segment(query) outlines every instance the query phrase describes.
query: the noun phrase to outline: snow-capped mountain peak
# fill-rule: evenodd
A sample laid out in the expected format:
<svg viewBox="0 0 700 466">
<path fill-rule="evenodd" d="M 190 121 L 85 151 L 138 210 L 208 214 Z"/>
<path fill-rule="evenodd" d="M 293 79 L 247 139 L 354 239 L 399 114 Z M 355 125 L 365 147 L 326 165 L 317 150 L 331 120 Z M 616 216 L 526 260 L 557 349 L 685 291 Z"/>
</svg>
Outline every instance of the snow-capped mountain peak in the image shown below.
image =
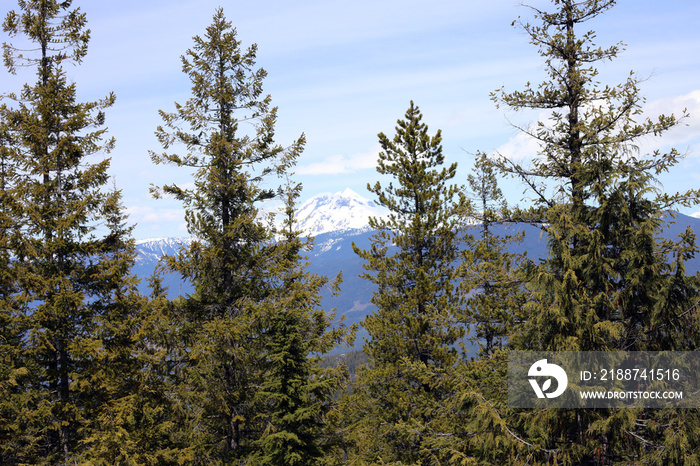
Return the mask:
<svg viewBox="0 0 700 466">
<path fill-rule="evenodd" d="M 162 257 L 166 255 L 172 255 L 182 247 L 190 245 L 194 239 L 191 237 L 183 237 L 179 238 L 171 237 L 165 238 L 151 238 L 136 240 L 136 245 L 139 252 L 137 259 L 137 264 L 150 262 L 151 261 L 157 262 Z"/>
<path fill-rule="evenodd" d="M 344 191 L 333 193 L 324 193 L 314 196 L 301 205 L 297 212 L 297 227 L 305 234 L 313 236 L 328 232 L 364 228 L 368 226 L 369 217 L 385 217 L 389 211 L 379 206 L 374 202 L 363 197 L 347 187 Z"/>
<path fill-rule="evenodd" d="M 314 236 L 324 233 L 368 228 L 369 217 L 386 217 L 389 213 L 388 209 L 382 208 L 374 202 L 363 197 L 347 187 L 344 191 L 333 193 L 322 193 L 314 196 L 301 205 L 296 212 L 296 228 L 305 235 Z M 179 238 L 150 238 L 135 241 L 142 255 L 153 259 L 172 254 L 183 246 L 188 246 L 195 239 L 191 237 L 183 237 Z"/>
</svg>

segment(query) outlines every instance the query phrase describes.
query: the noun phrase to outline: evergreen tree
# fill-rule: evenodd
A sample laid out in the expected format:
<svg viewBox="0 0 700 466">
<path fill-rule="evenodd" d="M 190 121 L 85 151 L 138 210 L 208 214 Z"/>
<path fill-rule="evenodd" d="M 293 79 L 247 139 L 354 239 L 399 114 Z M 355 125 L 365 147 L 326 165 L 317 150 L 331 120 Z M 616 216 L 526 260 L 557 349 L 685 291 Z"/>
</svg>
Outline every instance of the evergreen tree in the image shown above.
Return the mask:
<svg viewBox="0 0 700 466">
<path fill-rule="evenodd" d="M 377 172 L 393 179 L 385 188 L 378 182 L 368 188 L 391 213 L 387 220 L 370 218 L 370 226 L 377 230 L 370 250 L 361 250 L 354 245 L 355 252 L 366 261 L 364 278 L 378 286 L 371 302 L 378 308 L 363 323 L 370 337 L 363 346 L 369 361 L 369 368 L 359 373 L 347 413 L 352 417 L 351 435 L 356 445 L 358 458 L 371 463 L 398 461 L 409 465 L 420 461 L 432 465 L 441 454 L 430 449 L 431 436 L 443 431 L 444 402 L 454 393 L 450 384 L 459 356 L 456 347 L 466 330 L 457 324 L 457 316 L 463 301 L 456 286 L 458 247 L 457 229 L 461 226 L 467 205 L 457 186 L 448 183 L 456 174 L 456 163 L 444 168 L 440 130 L 432 138 L 418 108 L 412 102 L 403 119 L 398 121 L 394 139 L 379 133 L 380 151 Z"/>
<path fill-rule="evenodd" d="M 114 357 L 130 358 L 130 328 L 123 326 L 123 320 L 136 310 L 130 305 L 135 292 L 135 283 L 128 273 L 135 256 L 129 228 L 124 227 L 119 191 L 107 191 L 109 159 L 94 163 L 87 162 L 87 157 L 110 151 L 114 144 L 113 138 L 105 140 L 104 112 L 115 100 L 113 93 L 99 101 L 81 103 L 76 101 L 76 84 L 69 83 L 63 68 L 64 63 L 80 63 L 86 53 L 89 36 L 85 16 L 68 1 L 19 1 L 20 11 L 7 13 L 2 29 L 12 37 L 21 35 L 36 47 L 27 52 L 4 43 L 5 65 L 13 74 L 21 67 L 36 67 L 37 82 L 24 86 L 20 94 L 8 94 L 0 113 L 7 140 L 3 155 L 14 161 L 15 170 L 10 203 L 20 226 L 12 245 L 14 298 L 10 327 L 21 330 L 13 355 L 18 355 L 21 369 L 14 381 L 15 401 L 20 408 L 11 426 L 13 456 L 10 462 L 41 464 L 65 464 L 77 462 L 89 447 L 85 442 L 94 427 L 93 421 L 114 393 L 108 388 L 112 383 L 105 369 Z"/>
<path fill-rule="evenodd" d="M 516 274 L 522 259 L 518 255 L 507 252 L 508 244 L 522 240 L 522 235 L 499 235 L 493 228 L 505 224 L 504 216 L 508 215 L 507 205 L 498 184 L 494 168 L 485 154 L 478 154 L 472 174 L 468 175 L 468 183 L 477 211 L 474 215 L 477 222 L 477 232 L 468 242 L 468 248 L 464 251 L 463 270 L 463 285 L 470 296 L 467 302 L 467 321 L 475 326 L 475 336 L 479 344 L 482 356 L 487 357 L 497 348 L 503 348 L 512 330 L 517 311 L 523 303 L 522 282 Z"/>
<path fill-rule="evenodd" d="M 467 178 L 472 204 L 470 215 L 475 224 L 469 226 L 459 266 L 460 292 L 467 297 L 464 308 L 458 314 L 459 321 L 469 326 L 474 335 L 469 339 L 478 344 L 479 353 L 475 357 L 465 353 L 462 360 L 455 367 L 449 384 L 453 391 L 442 404 L 442 432 L 430 439 L 430 448 L 449 460 L 449 464 L 479 464 L 512 463 L 514 458 L 527 458 L 527 452 L 508 425 L 507 413 L 508 395 L 504 382 L 508 371 L 506 346 L 514 328 L 519 309 L 526 300 L 519 271 L 525 260 L 523 255 L 508 252 L 509 246 L 522 238 L 522 234 L 507 235 L 509 210 L 498 184 L 495 168 L 486 155 L 479 153 L 476 158 L 474 168 Z"/>
<path fill-rule="evenodd" d="M 342 325 L 328 332 L 333 316 L 320 308 L 321 290 L 328 282 L 327 278 L 307 273 L 301 255 L 302 251 L 311 248 L 312 242 L 301 240 L 295 228 L 294 205 L 300 193 L 301 184 L 289 185 L 285 192 L 286 199 L 285 216 L 282 234 L 278 244 L 280 260 L 272 270 L 275 288 L 271 296 L 262 303 L 266 327 L 265 343 L 261 359 L 266 362 L 266 370 L 256 396 L 267 426 L 263 435 L 256 443 L 258 450 L 251 460 L 252 464 L 285 465 L 316 464 L 325 453 L 333 439 L 328 431 L 324 417 L 334 405 L 334 396 L 343 387 L 341 382 L 347 382 L 347 370 L 344 366 L 321 369 L 321 356 L 350 336 Z M 337 290 L 340 277 L 331 285 Z"/>
<path fill-rule="evenodd" d="M 104 402 L 92 420 L 92 426 L 81 442 L 87 447 L 84 455 L 86 464 L 105 465 L 176 464 L 177 460 L 170 435 L 172 421 L 170 417 L 167 382 L 169 373 L 163 350 L 167 326 L 163 314 L 167 313 L 168 304 L 164 289 L 160 288 L 157 278 L 150 278 L 153 291 L 150 301 L 134 291 L 137 279 L 130 277 L 115 284 L 113 292 L 117 299 L 111 301 L 106 298 L 102 312 L 106 317 L 103 327 L 97 332 L 105 349 L 102 355 L 100 372 L 93 379 L 106 395 Z M 99 273 L 106 279 L 113 278 L 117 280 L 132 267 L 133 261 L 127 259 L 136 255 L 135 246 L 132 241 L 122 242 L 132 227 L 127 226 L 125 217 L 119 211 L 106 219 L 110 230 L 118 234 L 112 236 L 112 249 L 99 255 L 101 269 Z"/>
<path fill-rule="evenodd" d="M 594 63 L 615 58 L 621 46 L 601 47 L 594 44 L 594 32 L 579 33 L 580 25 L 612 9 L 615 0 L 554 0 L 554 13 L 533 9 L 541 25 L 519 24 L 543 56 L 550 80 L 535 87 L 528 85 L 523 91 L 494 93 L 494 99 L 515 109 L 551 110 L 550 119 L 524 131 L 540 143 L 540 154 L 528 168 L 502 158 L 498 163 L 502 170 L 523 179 L 536 200 L 533 208 L 517 212 L 518 216 L 540 224 L 547 234 L 549 258 L 531 270 L 528 279 L 530 298 L 524 309 L 524 322 L 514 335 L 512 348 L 536 350 L 695 350 L 699 342 L 697 328 L 683 326 L 698 297 L 698 278 L 685 276 L 683 262 L 697 251 L 693 239 L 687 232 L 677 243 L 656 241 L 668 208 L 697 203 L 698 191 L 666 195 L 654 186 L 654 176 L 673 168 L 679 157 L 677 150 L 641 156 L 634 147 L 642 136 L 659 135 L 680 123 L 676 117 L 663 115 L 655 119 L 641 117 L 643 100 L 638 91 L 639 80 L 633 73 L 620 85 L 601 87 Z M 694 413 L 658 410 L 558 410 L 522 414 L 522 433 L 539 447 L 539 460 L 584 464 L 610 464 L 614 461 L 661 464 L 689 464 L 698 460 L 696 451 L 681 446 L 697 444 L 698 419 Z M 650 425 L 665 425 L 673 435 L 664 435 Z M 672 252 L 677 253 L 674 262 L 667 261 Z"/>
<path fill-rule="evenodd" d="M 160 112 L 165 124 L 156 131 L 163 148 L 182 147 L 186 154 L 152 153 L 153 161 L 194 169 L 194 188 L 185 189 L 172 185 L 152 189 L 155 195 L 171 194 L 185 204 L 187 226 L 196 241 L 168 260 L 168 267 L 191 281 L 196 291 L 173 308 L 173 337 L 168 358 L 179 363 L 174 369 L 175 413 L 182 458 L 192 462 L 223 463 L 250 461 L 262 464 L 307 464 L 321 453 L 320 420 L 339 378 L 330 371 L 320 371 L 316 355 L 327 351 L 341 335 L 337 332 L 327 333 L 331 315 L 318 309 L 320 290 L 326 280 L 306 273 L 300 253 L 304 246 L 293 229 L 292 206 L 301 186 L 292 185 L 274 190 L 274 177 L 286 176 L 304 147 L 304 135 L 285 149 L 274 141 L 277 108 L 270 108 L 271 98 L 261 93 L 265 70 L 255 69 L 256 45 L 243 51 L 234 28 L 218 8 L 204 37 L 194 37 L 194 46 L 182 58 L 183 70 L 192 81 L 192 97 L 183 105 L 177 104 L 175 113 Z M 260 205 L 287 192 L 287 223 L 281 238 L 276 239 L 271 217 L 261 214 Z"/>
<path fill-rule="evenodd" d="M 266 270 L 272 254 L 271 233 L 258 210 L 260 202 L 271 199 L 275 194 L 260 187 L 271 172 L 281 171 L 283 149 L 273 142 L 276 109 L 270 109 L 270 96 L 262 96 L 262 81 L 266 74 L 263 69 L 254 70 L 256 46 L 243 50 L 230 23 L 219 8 L 204 37 L 195 36 L 193 47 L 182 57 L 183 69 L 192 82 L 192 97 L 183 105 L 177 104 L 175 113 L 160 112 L 165 124 L 155 132 L 165 150 L 181 145 L 186 151 L 186 155 L 151 152 L 152 161 L 195 169 L 194 189 L 183 189 L 175 184 L 153 189 L 154 195 L 171 194 L 185 204 L 188 230 L 196 240 L 168 262 L 168 266 L 192 282 L 196 292 L 182 303 L 184 309 L 175 312 L 177 327 L 169 358 L 182 362 L 177 377 L 180 403 L 175 411 L 183 425 L 184 448 L 193 461 L 225 461 L 245 457 L 258 433 L 252 407 L 255 359 L 261 328 L 251 307 L 268 293 Z M 254 123 L 254 134 L 246 134 L 244 123 Z M 299 148 L 304 144 L 301 138 L 294 146 Z"/>
<path fill-rule="evenodd" d="M 18 389 L 17 379 L 26 375 L 26 368 L 22 367 L 20 360 L 23 344 L 21 339 L 23 324 L 22 320 L 18 318 L 24 306 L 23 301 L 18 295 L 16 261 L 12 260 L 17 242 L 22 220 L 19 215 L 17 199 L 15 193 L 17 169 L 14 153 L 11 149 L 11 137 L 8 123 L 2 119 L 0 123 L 0 353 L 2 357 L 0 361 L 0 427 L 0 463 L 11 463 L 15 457 L 15 451 L 18 447 L 16 433 L 17 427 L 14 422 L 19 412 L 18 406 L 21 395 Z M 7 108 L 4 104 L 0 109 L 1 114 L 6 114 Z"/>
</svg>

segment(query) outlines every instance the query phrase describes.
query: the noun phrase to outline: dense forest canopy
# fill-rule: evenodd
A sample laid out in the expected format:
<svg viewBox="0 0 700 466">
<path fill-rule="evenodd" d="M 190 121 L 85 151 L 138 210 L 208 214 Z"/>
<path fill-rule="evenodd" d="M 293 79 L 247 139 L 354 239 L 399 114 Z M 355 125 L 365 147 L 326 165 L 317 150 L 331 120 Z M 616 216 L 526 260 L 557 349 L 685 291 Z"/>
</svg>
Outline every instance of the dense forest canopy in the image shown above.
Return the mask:
<svg viewBox="0 0 700 466">
<path fill-rule="evenodd" d="M 688 120 L 688 113 L 644 114 L 643 79 L 632 73 L 619 82 L 603 82 L 598 67 L 619 57 L 623 45 L 601 43 L 592 28 L 603 15 L 615 15 L 615 0 L 556 0 L 528 8 L 514 24 L 539 54 L 545 79 L 513 90 L 494 82 L 491 98 L 497 107 L 512 110 L 509 121 L 538 148 L 527 161 L 474 148 L 468 176 L 460 176 L 455 154 L 445 155 L 443 130 L 430 128 L 418 103 L 411 100 L 392 132 L 378 132 L 377 176 L 366 187 L 389 214 L 369 220 L 373 234 L 368 248 L 352 245 L 365 267 L 361 277 L 374 285 L 373 312 L 361 323 L 367 334 L 361 351 L 323 359 L 332 349 L 352 344 L 358 328 L 321 304 L 323 295 L 343 288 L 342 273 L 330 278 L 309 272 L 306 254 L 314 244 L 299 231 L 295 214 L 303 186 L 295 173 L 308 136 L 278 137 L 280 110 L 266 91 L 268 72 L 258 64 L 258 46 L 240 35 L 222 7 L 215 10 L 209 25 L 182 51 L 183 97 L 164 110 L 152 109 L 162 121 L 152 129 L 160 148 L 144 147 L 143 152 L 165 176 L 151 186 L 152 197 L 180 203 L 190 240 L 147 278 L 132 274 L 136 254 L 133 230 L 118 183 L 110 177 L 111 153 L 119 136 L 108 131 L 109 111 L 118 98 L 107 89 L 98 100 L 85 100 L 67 70 L 86 61 L 92 36 L 86 14 L 71 0 L 22 0 L 5 15 L 3 54 L 6 71 L 27 80 L 19 89 L 2 89 L 0 118 L 0 464 L 267 464 L 271 465 L 352 464 L 432 465 L 445 464 L 700 464 L 700 419 L 696 408 L 515 409 L 508 404 L 508 357 L 513 351 L 698 351 L 699 274 L 686 274 L 686 263 L 697 255 L 696 234 L 690 227 L 671 240 L 658 236 L 674 209 L 693 209 L 700 201 L 700 190 L 665 190 L 657 179 L 681 167 L 685 153 L 673 148 L 643 152 L 644 140 L 665 135 Z M 497 234 L 498 226 L 527 223 L 543 230 L 547 256 L 535 261 L 509 247 L 523 236 Z M 191 282 L 193 292 L 170 300 L 162 276 L 172 272 Z M 518 182 L 529 202 L 508 198 L 502 186 Z M 545 116 L 533 124 L 516 122 L 529 109 Z M 269 210 L 270 202 L 279 203 L 281 222 Z M 150 293 L 139 293 L 138 280 L 147 280 Z"/>
</svg>

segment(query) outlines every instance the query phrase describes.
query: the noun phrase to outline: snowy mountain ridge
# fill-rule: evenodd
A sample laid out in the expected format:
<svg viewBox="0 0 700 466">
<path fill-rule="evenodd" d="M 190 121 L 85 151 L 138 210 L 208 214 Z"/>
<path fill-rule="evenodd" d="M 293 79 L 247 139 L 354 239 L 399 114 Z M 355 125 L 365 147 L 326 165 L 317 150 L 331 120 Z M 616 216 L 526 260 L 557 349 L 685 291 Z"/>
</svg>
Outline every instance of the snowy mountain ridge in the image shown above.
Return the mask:
<svg viewBox="0 0 700 466">
<path fill-rule="evenodd" d="M 136 264 L 157 263 L 163 256 L 172 254 L 183 246 L 191 244 L 194 239 L 191 237 L 167 237 L 163 238 L 149 238 L 140 240 L 136 240 L 137 249 L 139 253 L 136 259 Z"/>
<path fill-rule="evenodd" d="M 370 217 L 384 217 L 388 216 L 388 210 L 365 198 L 347 187 L 344 191 L 333 193 L 323 193 L 314 196 L 301 205 L 296 213 L 297 219 L 297 228 L 306 235 L 313 236 L 330 232 L 337 232 L 355 229 L 364 229 L 368 227 Z"/>
<path fill-rule="evenodd" d="M 367 230 L 369 223 L 369 217 L 384 217 L 388 216 L 388 210 L 363 197 L 352 190 L 348 188 L 341 192 L 331 193 L 322 193 L 314 196 L 301 205 L 296 212 L 297 223 L 296 228 L 301 231 L 303 235 L 312 236 L 333 232 L 346 232 L 350 230 Z M 182 246 L 188 246 L 194 239 L 190 237 L 166 237 L 164 238 L 150 238 L 137 240 L 136 244 L 139 250 L 139 261 L 155 261 L 164 255 L 171 254 Z"/>
</svg>

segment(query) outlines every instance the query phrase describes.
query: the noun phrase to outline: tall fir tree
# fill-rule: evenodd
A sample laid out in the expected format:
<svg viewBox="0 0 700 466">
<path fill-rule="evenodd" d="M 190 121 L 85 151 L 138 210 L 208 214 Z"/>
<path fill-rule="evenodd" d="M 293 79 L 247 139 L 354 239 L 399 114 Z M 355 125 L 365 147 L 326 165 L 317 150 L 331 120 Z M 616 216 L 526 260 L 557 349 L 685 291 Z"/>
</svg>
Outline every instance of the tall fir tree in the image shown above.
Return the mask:
<svg viewBox="0 0 700 466">
<path fill-rule="evenodd" d="M 549 258 L 531 270 L 528 279 L 530 298 L 524 309 L 524 321 L 511 340 L 513 349 L 590 351 L 595 350 L 696 350 L 700 337 L 696 327 L 687 327 L 685 317 L 693 313 L 699 296 L 698 279 L 684 274 L 684 262 L 697 251 L 692 235 L 685 233 L 678 242 L 658 242 L 657 237 L 669 209 L 676 205 L 692 205 L 698 201 L 698 191 L 664 195 L 654 183 L 655 176 L 672 168 L 681 156 L 676 150 L 640 155 L 635 148 L 641 137 L 662 134 L 680 123 L 678 117 L 662 115 L 655 119 L 642 116 L 643 99 L 638 90 L 639 79 L 632 73 L 622 84 L 601 87 L 595 63 L 616 58 L 621 45 L 605 48 L 594 44 L 595 32 L 579 33 L 580 26 L 613 8 L 615 0 L 553 0 L 554 12 L 532 8 L 540 25 L 519 23 L 543 57 L 550 80 L 519 92 L 494 92 L 494 100 L 515 109 L 533 109 L 550 111 L 549 120 L 523 130 L 538 141 L 542 150 L 529 168 L 503 158 L 498 161 L 500 168 L 524 181 L 535 200 L 534 207 L 517 212 L 517 216 L 540 224 L 547 234 Z M 524 413 L 520 419 L 523 438 L 540 447 L 535 456 L 542 460 L 579 464 L 611 464 L 618 461 L 659 464 L 689 464 L 699 461 L 696 450 L 681 445 L 697 445 L 698 416 L 690 411 L 640 410 L 546 410 L 536 413 Z M 666 425 L 671 436 L 654 429 L 651 425 Z M 676 259 L 669 263 L 670 254 L 675 253 Z"/>
<path fill-rule="evenodd" d="M 11 326 L 19 329 L 18 352 L 21 374 L 13 380 L 15 400 L 20 407 L 11 427 L 12 462 L 40 464 L 72 464 L 81 460 L 89 449 L 85 441 L 95 427 L 93 422 L 114 393 L 109 388 L 113 382 L 105 372 L 115 354 L 130 358 L 131 328 L 123 326 L 123 318 L 137 310 L 131 306 L 135 293 L 135 282 L 129 271 L 135 255 L 129 228 L 124 226 L 119 191 L 107 189 L 109 158 L 91 164 L 87 157 L 108 153 L 115 143 L 113 139 L 105 139 L 105 110 L 115 102 L 113 93 L 98 101 L 81 103 L 76 100 L 76 84 L 70 83 L 63 68 L 64 63 L 79 64 L 85 56 L 90 35 L 84 14 L 78 9 L 71 9 L 71 1 L 36 0 L 19 2 L 19 12 L 9 11 L 2 27 L 11 37 L 21 36 L 35 47 L 20 49 L 4 43 L 4 62 L 10 73 L 27 66 L 36 68 L 37 82 L 24 86 L 19 94 L 9 93 L 0 111 L 0 117 L 7 141 L 3 150 L 3 160 L 13 160 L 16 171 L 10 199 L 19 226 L 11 248 L 14 292 Z"/>
<path fill-rule="evenodd" d="M 390 212 L 388 220 L 370 218 L 370 226 L 378 231 L 369 250 L 353 249 L 365 262 L 363 277 L 377 286 L 372 302 L 377 308 L 363 323 L 370 337 L 363 346 L 370 364 L 366 371 L 361 372 L 353 385 L 347 411 L 352 420 L 349 434 L 356 444 L 355 459 L 373 464 L 378 462 L 402 464 L 434 464 L 440 453 L 431 448 L 432 436 L 443 431 L 443 405 L 453 392 L 450 383 L 460 355 L 456 347 L 466 330 L 456 322 L 463 300 L 455 284 L 457 279 L 458 233 L 466 214 L 467 204 L 458 187 L 450 182 L 456 174 L 456 164 L 444 166 L 440 131 L 430 137 L 419 108 L 411 102 L 404 118 L 398 121 L 394 138 L 379 133 L 381 149 L 377 171 L 392 178 L 387 186 L 377 183 L 367 187 Z"/>
<path fill-rule="evenodd" d="M 318 464 L 334 444 L 335 436 L 325 418 L 335 404 L 335 398 L 347 381 L 347 371 L 344 366 L 321 368 L 321 356 L 340 344 L 352 339 L 355 331 L 347 332 L 341 320 L 333 330 L 329 330 L 335 315 L 321 309 L 321 289 L 329 284 L 327 278 L 306 272 L 307 264 L 303 262 L 302 253 L 312 247 L 312 241 L 301 239 L 295 228 L 295 202 L 301 191 L 301 184 L 291 183 L 284 190 L 285 202 L 284 221 L 278 240 L 279 261 L 272 270 L 274 289 L 269 298 L 262 302 L 266 333 L 261 360 L 265 362 L 265 372 L 256 396 L 258 408 L 267 426 L 262 436 L 256 442 L 257 450 L 251 459 L 251 464 L 274 465 Z M 340 282 L 340 274 L 330 285 L 336 292 Z"/>
<path fill-rule="evenodd" d="M 464 353 L 461 363 L 456 365 L 452 381 L 453 393 L 444 401 L 443 432 L 431 442 L 432 449 L 438 451 L 453 464 L 491 464 L 499 462 L 508 463 L 526 453 L 526 449 L 510 427 L 506 416 L 508 400 L 507 391 L 504 382 L 507 376 L 507 346 L 519 314 L 519 309 L 527 299 L 520 271 L 527 262 L 524 254 L 508 251 L 513 245 L 521 240 L 522 236 L 508 219 L 509 209 L 498 184 L 497 173 L 486 154 L 478 153 L 472 171 L 467 177 L 467 192 L 472 202 L 471 217 L 460 253 L 460 262 L 458 271 L 460 292 L 466 297 L 463 309 L 458 314 L 459 321 L 470 329 L 470 346 L 478 351 L 473 354 Z"/>
<path fill-rule="evenodd" d="M 16 263 L 13 258 L 22 221 L 18 208 L 18 200 L 15 192 L 17 176 L 17 161 L 11 148 L 11 135 L 8 122 L 1 119 L 0 124 L 0 353 L 3 357 L 0 361 L 0 426 L 0 463 L 10 463 L 14 457 L 14 451 L 17 447 L 16 438 L 17 427 L 14 422 L 18 415 L 21 395 L 16 378 L 26 375 L 26 369 L 21 363 L 23 321 L 19 317 L 26 304 L 18 295 Z M 7 108 L 4 103 L 0 108 L 0 113 L 7 114 Z"/>
<path fill-rule="evenodd" d="M 166 411 L 168 407 L 166 377 L 161 365 L 159 338 L 162 323 L 157 320 L 166 299 L 156 291 L 150 300 L 136 292 L 137 278 L 129 275 L 136 254 L 136 245 L 130 238 L 133 227 L 129 226 L 121 206 L 116 207 L 104 221 L 112 233 L 109 239 L 111 246 L 95 255 L 100 265 L 93 273 L 105 280 L 114 280 L 113 285 L 101 301 L 100 311 L 104 317 L 103 323 L 96 333 L 102 344 L 100 367 L 91 379 L 104 395 L 98 411 L 92 415 L 90 430 L 86 430 L 81 441 L 85 448 L 82 458 L 85 464 L 106 465 L 172 464 L 176 462 L 166 449 L 172 444 L 166 431 L 171 423 Z M 109 202 L 117 202 L 119 198 L 112 198 Z"/>
<path fill-rule="evenodd" d="M 174 113 L 160 112 L 164 122 L 156 133 L 165 151 L 182 145 L 187 154 L 151 152 L 152 161 L 194 169 L 194 189 L 185 189 L 172 185 L 151 189 L 155 196 L 171 195 L 184 203 L 188 231 L 196 238 L 193 243 L 168 260 L 168 266 L 192 282 L 196 292 L 181 303 L 182 309 L 175 312 L 177 329 L 169 358 L 181 362 L 177 375 L 179 408 L 175 411 L 180 418 L 183 455 L 193 461 L 228 461 L 246 456 L 257 434 L 252 405 L 256 354 L 260 329 L 252 308 L 268 291 L 265 272 L 272 253 L 270 245 L 271 234 L 258 210 L 260 202 L 271 199 L 275 194 L 260 187 L 272 171 L 281 170 L 283 148 L 273 143 L 276 109 L 270 109 L 270 96 L 262 96 L 262 81 L 266 74 L 263 69 L 254 70 L 257 46 L 244 50 L 236 37 L 236 32 L 219 8 L 204 37 L 194 36 L 194 46 L 182 56 L 183 71 L 192 81 L 192 97 L 183 105 L 177 104 Z M 245 122 L 254 124 L 254 134 L 245 133 Z M 295 147 L 304 145 L 301 138 Z"/>
<path fill-rule="evenodd" d="M 306 143 L 303 135 L 286 149 L 274 141 L 277 110 L 261 88 L 267 72 L 255 68 L 256 45 L 244 50 L 223 10 L 218 8 L 204 37 L 195 36 L 194 45 L 182 58 L 183 70 L 192 81 L 192 97 L 184 105 L 176 104 L 175 113 L 160 112 L 165 124 L 156 131 L 165 153 L 152 153 L 153 161 L 194 169 L 194 187 L 188 190 L 173 184 L 153 189 L 154 195 L 170 194 L 184 203 L 188 228 L 196 241 L 168 260 L 168 267 L 192 282 L 195 292 L 174 305 L 174 330 L 168 359 L 179 362 L 174 372 L 175 410 L 181 457 L 188 461 L 221 464 L 250 461 L 261 464 L 308 464 L 321 454 L 320 419 L 339 380 L 333 371 L 321 372 L 315 355 L 327 351 L 343 332 L 327 332 L 332 316 L 317 308 L 324 279 L 304 272 L 301 242 L 293 228 L 292 207 L 300 187 L 292 183 L 274 190 L 275 177 L 287 177 Z M 285 195 L 288 202 L 286 230 L 276 239 L 271 217 L 260 212 L 261 204 Z M 167 152 L 176 146 L 185 149 L 185 155 Z"/>
<path fill-rule="evenodd" d="M 473 171 L 467 178 L 470 193 L 474 201 L 474 217 L 476 224 L 473 229 L 474 233 L 468 241 L 468 246 L 465 250 L 462 265 L 463 286 L 466 294 L 470 296 L 466 303 L 467 321 L 475 327 L 475 340 L 479 345 L 482 356 L 487 357 L 497 349 L 504 348 L 512 331 L 517 312 L 523 303 L 522 281 L 517 273 L 523 260 L 522 256 L 507 251 L 508 245 L 522 240 L 522 234 L 505 234 L 507 230 L 495 231 L 496 228 L 504 226 L 508 215 L 507 203 L 498 185 L 495 169 L 486 155 L 479 153 L 476 158 Z"/>
</svg>

